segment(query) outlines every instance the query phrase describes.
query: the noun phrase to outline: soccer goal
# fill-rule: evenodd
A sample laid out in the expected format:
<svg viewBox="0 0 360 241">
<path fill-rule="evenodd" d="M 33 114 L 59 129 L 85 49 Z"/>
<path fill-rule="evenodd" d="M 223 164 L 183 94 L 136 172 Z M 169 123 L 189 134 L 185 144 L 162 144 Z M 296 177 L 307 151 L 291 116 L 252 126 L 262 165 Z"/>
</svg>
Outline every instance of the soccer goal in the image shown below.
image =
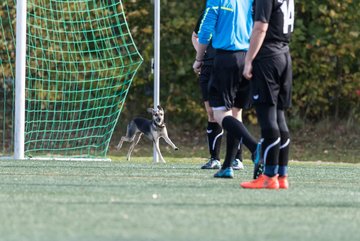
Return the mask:
<svg viewBox="0 0 360 241">
<path fill-rule="evenodd" d="M 0 123 L 0 156 L 8 156 L 14 154 L 15 158 L 80 159 L 106 159 L 106 155 L 115 126 L 118 120 L 130 86 L 135 74 L 143 60 L 134 43 L 127 24 L 122 1 L 117 0 L 3 0 L 0 4 Z"/>
</svg>

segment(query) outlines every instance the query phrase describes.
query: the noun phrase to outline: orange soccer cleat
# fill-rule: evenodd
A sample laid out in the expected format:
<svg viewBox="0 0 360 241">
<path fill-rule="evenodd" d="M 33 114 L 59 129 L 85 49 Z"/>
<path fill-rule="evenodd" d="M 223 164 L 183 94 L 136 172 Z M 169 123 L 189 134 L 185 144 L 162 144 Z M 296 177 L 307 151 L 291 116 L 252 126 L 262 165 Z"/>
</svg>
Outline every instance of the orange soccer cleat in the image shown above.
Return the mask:
<svg viewBox="0 0 360 241">
<path fill-rule="evenodd" d="M 278 177 L 277 175 L 273 177 L 269 177 L 263 174 L 261 174 L 258 178 L 252 181 L 248 182 L 244 182 L 240 184 L 241 187 L 251 189 L 279 189 L 279 184 Z"/>
<path fill-rule="evenodd" d="M 288 189 L 289 185 L 287 175 L 283 176 L 279 176 L 278 179 L 279 184 L 279 188 L 284 189 Z"/>
</svg>

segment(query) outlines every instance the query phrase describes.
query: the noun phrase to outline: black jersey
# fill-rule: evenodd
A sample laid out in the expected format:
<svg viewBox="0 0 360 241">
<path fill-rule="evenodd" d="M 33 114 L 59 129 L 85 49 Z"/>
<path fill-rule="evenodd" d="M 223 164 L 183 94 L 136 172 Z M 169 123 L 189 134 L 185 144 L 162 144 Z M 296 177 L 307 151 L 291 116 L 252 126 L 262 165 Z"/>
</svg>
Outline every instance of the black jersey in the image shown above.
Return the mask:
<svg viewBox="0 0 360 241">
<path fill-rule="evenodd" d="M 212 46 L 212 43 L 211 40 L 206 50 L 204 57 L 204 65 L 212 65 L 214 57 L 215 57 L 216 51 Z M 199 18 L 195 27 L 194 31 L 197 35 L 200 28 L 201 22 L 203 18 L 204 13 L 202 13 Z"/>
<path fill-rule="evenodd" d="M 255 0 L 255 17 L 254 21 L 260 21 L 269 24 L 267 32 L 265 37 L 264 42 L 258 54 L 258 57 L 264 57 L 278 54 L 283 53 L 289 50 L 288 46 L 294 26 L 294 0 Z"/>
</svg>

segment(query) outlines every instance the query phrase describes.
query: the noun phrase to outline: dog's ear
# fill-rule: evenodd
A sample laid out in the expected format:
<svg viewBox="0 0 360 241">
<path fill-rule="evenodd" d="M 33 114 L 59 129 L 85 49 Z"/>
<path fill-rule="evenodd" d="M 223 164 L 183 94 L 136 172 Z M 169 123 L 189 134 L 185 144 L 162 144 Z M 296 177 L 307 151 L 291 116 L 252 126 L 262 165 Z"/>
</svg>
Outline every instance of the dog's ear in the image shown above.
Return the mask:
<svg viewBox="0 0 360 241">
<path fill-rule="evenodd" d="M 158 110 L 162 110 L 163 112 L 163 108 L 159 105 L 157 106 Z"/>
<path fill-rule="evenodd" d="M 147 108 L 147 112 L 152 114 L 154 110 L 153 108 Z"/>
</svg>

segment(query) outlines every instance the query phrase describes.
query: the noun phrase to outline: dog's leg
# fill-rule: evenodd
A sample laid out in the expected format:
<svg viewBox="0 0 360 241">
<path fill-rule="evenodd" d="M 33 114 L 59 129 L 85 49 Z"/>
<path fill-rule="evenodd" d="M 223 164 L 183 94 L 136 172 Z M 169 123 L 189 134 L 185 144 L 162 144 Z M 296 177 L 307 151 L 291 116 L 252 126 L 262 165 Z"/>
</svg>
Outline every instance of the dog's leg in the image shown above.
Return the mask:
<svg viewBox="0 0 360 241">
<path fill-rule="evenodd" d="M 163 131 L 162 135 L 161 136 L 174 150 L 178 150 L 178 146 L 177 148 L 176 145 L 172 142 L 168 136 L 167 130 L 166 127 Z"/>
<path fill-rule="evenodd" d="M 133 140 L 128 152 L 127 156 L 127 160 L 130 161 L 131 154 L 134 149 L 134 148 L 138 143 L 143 133 L 140 133 L 136 138 L 135 140 L 135 136 L 137 135 L 134 135 Z"/>
<path fill-rule="evenodd" d="M 137 128 L 134 122 L 133 121 L 129 123 L 127 127 L 126 135 L 122 137 L 120 141 L 116 147 L 116 148 L 118 151 L 120 150 L 122 146 L 124 141 L 129 142 L 133 142 L 137 132 Z"/>
<path fill-rule="evenodd" d="M 129 142 L 133 142 L 135 138 L 136 134 L 136 132 L 132 137 L 124 136 L 122 137 L 119 143 L 116 148 L 118 151 L 120 150 L 124 141 Z"/>
<path fill-rule="evenodd" d="M 157 153 L 158 153 L 160 161 L 163 163 L 166 163 L 160 151 L 159 144 L 159 139 L 161 138 L 157 137 L 159 138 L 154 139 L 154 141 Z"/>
<path fill-rule="evenodd" d="M 124 136 L 125 137 L 121 137 L 121 139 L 116 147 L 116 148 L 118 152 L 121 148 L 124 141 L 126 137 Z"/>
<path fill-rule="evenodd" d="M 165 136 L 163 137 L 166 142 L 175 150 L 178 150 L 178 147 L 176 146 L 175 145 L 169 138 L 170 137 Z"/>
</svg>

